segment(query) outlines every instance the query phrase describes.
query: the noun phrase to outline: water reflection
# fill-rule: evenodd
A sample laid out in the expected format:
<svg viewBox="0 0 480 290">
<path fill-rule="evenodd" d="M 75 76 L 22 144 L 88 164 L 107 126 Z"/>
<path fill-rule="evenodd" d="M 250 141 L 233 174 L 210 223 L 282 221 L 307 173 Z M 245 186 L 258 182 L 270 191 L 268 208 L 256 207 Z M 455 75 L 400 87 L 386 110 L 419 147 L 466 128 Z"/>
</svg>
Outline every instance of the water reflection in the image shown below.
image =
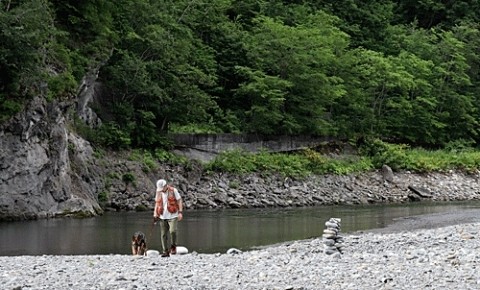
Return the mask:
<svg viewBox="0 0 480 290">
<path fill-rule="evenodd" d="M 186 246 L 189 250 L 204 253 L 223 252 L 232 247 L 244 249 L 287 241 L 298 240 L 321 236 L 325 221 L 332 217 L 342 218 L 342 231 L 346 233 L 361 230 L 385 227 L 397 218 L 425 214 L 456 211 L 474 207 L 480 207 L 480 202 L 464 202 L 462 203 L 418 203 L 406 205 L 384 206 L 331 206 L 308 208 L 278 209 L 261 209 L 206 211 L 186 211 L 184 220 L 179 223 L 179 244 Z M 103 216 L 89 219 L 56 219 L 21 222 L 0 223 L 0 230 L 2 234 L 0 246 L 0 255 L 85 254 L 130 254 L 130 237 L 135 231 L 142 230 L 147 236 L 148 248 L 160 250 L 160 228 L 152 225 L 152 212 L 140 213 L 107 213 Z"/>
</svg>

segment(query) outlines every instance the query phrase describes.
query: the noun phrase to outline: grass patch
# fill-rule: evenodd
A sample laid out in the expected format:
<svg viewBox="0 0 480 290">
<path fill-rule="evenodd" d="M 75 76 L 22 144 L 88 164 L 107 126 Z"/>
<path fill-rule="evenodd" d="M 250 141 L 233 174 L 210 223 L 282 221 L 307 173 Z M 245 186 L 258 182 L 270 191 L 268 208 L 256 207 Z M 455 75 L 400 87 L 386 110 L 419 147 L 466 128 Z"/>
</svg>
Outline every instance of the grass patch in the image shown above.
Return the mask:
<svg viewBox="0 0 480 290">
<path fill-rule="evenodd" d="M 107 202 L 108 200 L 108 196 L 109 196 L 108 192 L 104 191 L 101 191 L 98 195 L 98 201 L 101 203 Z"/>
<path fill-rule="evenodd" d="M 373 142 L 361 148 L 358 155 L 326 155 L 311 149 L 293 153 L 270 153 L 263 151 L 256 153 L 251 153 L 238 149 L 227 151 L 218 155 L 214 160 L 205 165 L 207 171 L 234 173 L 232 174 L 263 173 L 269 174 L 276 173 L 292 177 L 303 177 L 313 174 L 332 174 L 343 175 L 380 169 L 384 165 L 390 166 L 394 171 L 405 170 L 419 173 L 423 172 L 446 171 L 454 169 L 469 172 L 475 172 L 480 166 L 480 151 L 476 151 L 471 148 L 454 149 L 430 150 L 414 148 L 401 144 L 389 144 L 375 139 Z"/>
</svg>

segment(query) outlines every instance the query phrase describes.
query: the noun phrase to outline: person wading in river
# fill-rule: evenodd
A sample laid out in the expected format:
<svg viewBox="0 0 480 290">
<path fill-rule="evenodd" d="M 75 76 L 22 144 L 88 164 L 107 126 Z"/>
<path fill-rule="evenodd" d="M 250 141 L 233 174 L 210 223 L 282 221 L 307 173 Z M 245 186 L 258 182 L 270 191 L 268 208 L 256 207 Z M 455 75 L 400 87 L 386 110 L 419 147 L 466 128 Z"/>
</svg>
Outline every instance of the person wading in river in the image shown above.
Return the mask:
<svg viewBox="0 0 480 290">
<path fill-rule="evenodd" d="M 163 252 L 162 257 L 168 257 L 172 254 L 176 254 L 177 236 L 177 223 L 183 219 L 183 205 L 181 197 L 178 190 L 172 186 L 168 185 L 164 179 L 159 179 L 156 184 L 157 188 L 155 200 L 155 205 L 153 214 L 155 223 L 159 222 L 161 229 L 161 236 Z M 171 245 L 168 244 L 168 235 L 170 232 Z"/>
</svg>

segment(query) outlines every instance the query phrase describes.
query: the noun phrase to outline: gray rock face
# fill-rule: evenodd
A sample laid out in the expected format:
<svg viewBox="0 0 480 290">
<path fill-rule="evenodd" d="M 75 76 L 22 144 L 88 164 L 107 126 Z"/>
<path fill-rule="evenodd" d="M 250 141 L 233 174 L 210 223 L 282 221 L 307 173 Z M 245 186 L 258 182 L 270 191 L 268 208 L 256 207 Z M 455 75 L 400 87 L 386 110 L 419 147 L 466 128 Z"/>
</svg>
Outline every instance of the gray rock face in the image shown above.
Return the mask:
<svg viewBox="0 0 480 290">
<path fill-rule="evenodd" d="M 67 130 L 65 118 L 65 112 L 68 107 L 66 103 L 52 103 L 48 104 L 41 98 L 35 98 L 27 106 L 25 110 L 0 127 L 0 220 L 9 220 L 28 219 L 72 214 L 93 215 L 98 214 L 101 210 L 96 199 L 96 185 L 82 179 L 83 173 L 92 154 L 84 154 L 90 146 Z"/>
<path fill-rule="evenodd" d="M 83 77 L 78 90 L 77 95 L 77 99 L 76 112 L 78 117 L 82 120 L 88 125 L 92 127 L 97 127 L 101 125 L 101 121 L 93 110 L 88 106 L 94 99 L 96 92 L 102 86 L 97 82 L 100 66 L 88 73 Z"/>
</svg>

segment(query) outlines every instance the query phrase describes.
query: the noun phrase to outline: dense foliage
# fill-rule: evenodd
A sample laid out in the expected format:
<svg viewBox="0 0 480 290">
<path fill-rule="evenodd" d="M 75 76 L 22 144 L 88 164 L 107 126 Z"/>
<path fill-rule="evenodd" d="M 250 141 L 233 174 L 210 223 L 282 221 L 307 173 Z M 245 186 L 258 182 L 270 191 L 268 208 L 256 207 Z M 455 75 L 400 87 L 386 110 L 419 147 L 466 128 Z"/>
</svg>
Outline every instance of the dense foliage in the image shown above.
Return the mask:
<svg viewBox="0 0 480 290">
<path fill-rule="evenodd" d="M 480 69 L 480 5 L 478 1 L 372 0 L 283 1 L 279 0 L 217 0 L 203 1 L 181 0 L 7 0 L 0 3 L 0 121 L 4 121 L 20 110 L 28 99 L 40 95 L 50 100 L 56 98 L 70 98 L 75 95 L 83 77 L 99 68 L 99 78 L 102 88 L 96 108 L 105 125 L 89 135 L 97 142 L 114 147 L 155 148 L 166 140 L 158 133 L 170 131 L 207 132 L 243 132 L 267 134 L 304 134 L 336 136 L 344 138 L 375 137 L 411 144 L 430 146 L 445 146 L 454 142 L 479 143 Z"/>
<path fill-rule="evenodd" d="M 454 143 L 440 150 L 428 150 L 420 148 L 412 148 L 403 144 L 389 144 L 378 139 L 374 139 L 361 145 L 356 151 L 349 154 L 321 154 L 316 151 L 308 149 L 303 151 L 289 154 L 275 154 L 266 152 L 252 153 L 239 150 L 235 150 L 222 153 L 206 165 L 206 169 L 212 171 L 227 172 L 237 174 L 255 173 L 264 174 L 282 174 L 289 177 L 300 178 L 314 174 L 328 174 L 343 175 L 368 171 L 387 164 L 395 171 L 407 171 L 421 173 L 436 171 L 441 172 L 447 172 L 451 170 L 457 170 L 469 173 L 477 173 L 480 166 L 480 152 L 460 143 Z"/>
</svg>

